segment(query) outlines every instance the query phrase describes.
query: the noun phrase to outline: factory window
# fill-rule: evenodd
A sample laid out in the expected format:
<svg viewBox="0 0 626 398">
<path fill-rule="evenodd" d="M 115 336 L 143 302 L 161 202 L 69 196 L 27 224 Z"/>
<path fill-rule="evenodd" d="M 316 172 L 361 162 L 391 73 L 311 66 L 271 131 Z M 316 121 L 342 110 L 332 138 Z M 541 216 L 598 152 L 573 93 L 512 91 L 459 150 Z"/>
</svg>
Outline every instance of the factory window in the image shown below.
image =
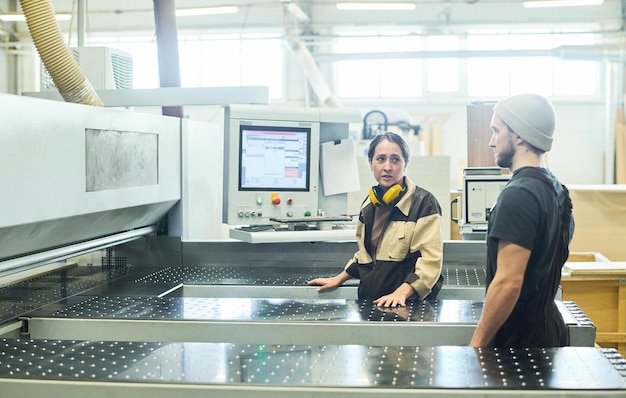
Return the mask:
<svg viewBox="0 0 626 398">
<path fill-rule="evenodd" d="M 468 95 L 481 97 L 510 95 L 530 91 L 550 96 L 598 96 L 599 63 L 592 61 L 573 61 L 560 59 L 567 51 L 567 45 L 573 42 L 578 45 L 593 44 L 593 36 L 579 33 L 564 33 L 558 34 L 541 31 L 531 32 L 482 32 L 468 36 L 467 40 L 469 52 L 494 54 L 487 57 L 471 57 L 467 63 Z"/>
<path fill-rule="evenodd" d="M 599 59 L 574 60 L 568 60 L 569 44 L 584 45 L 593 43 L 593 35 L 577 32 L 552 32 L 548 30 L 519 31 L 505 30 L 471 31 L 466 36 L 446 35 L 424 35 L 394 32 L 340 32 L 337 39 L 335 61 L 336 91 L 339 98 L 409 98 L 447 95 L 466 95 L 470 97 L 498 97 L 531 91 L 550 96 L 584 96 L 595 97 L 599 96 L 600 66 Z"/>
<path fill-rule="evenodd" d="M 433 93 L 458 93 L 460 86 L 460 75 L 459 62 L 458 58 L 443 57 L 441 58 L 432 58 L 427 60 L 427 69 L 426 73 L 427 79 L 427 91 Z M 438 52 L 459 50 L 459 41 L 457 36 L 446 35 L 448 36 L 431 36 L 427 37 L 427 50 L 434 53 Z"/>
<path fill-rule="evenodd" d="M 412 36 L 402 32 L 387 32 L 383 34 L 368 32 L 346 32 L 338 36 L 336 49 L 341 55 L 335 63 L 337 95 L 344 98 L 375 97 L 416 97 L 422 95 L 422 74 L 423 64 L 422 60 L 399 57 L 398 54 L 414 51 L 419 51 L 422 47 L 422 41 L 420 37 Z"/>
<path fill-rule="evenodd" d="M 510 85 L 510 93 L 515 94 L 527 92 L 532 92 L 548 96 L 553 95 L 552 88 L 553 82 L 554 64 L 553 59 L 549 57 L 523 57 L 519 58 L 513 58 L 510 63 L 511 74 Z"/>
<path fill-rule="evenodd" d="M 509 67 L 511 60 L 507 58 L 472 58 L 467 61 L 468 89 L 468 96 L 500 97 L 509 95 L 509 86 L 510 78 Z"/>
<path fill-rule="evenodd" d="M 281 39 L 275 34 L 265 35 L 196 35 L 179 37 L 179 61 L 182 87 L 264 86 L 268 86 L 270 98 L 282 98 L 283 52 Z M 112 39 L 92 40 L 91 45 L 101 45 L 114 47 L 132 54 L 134 67 L 133 87 L 138 89 L 159 87 L 159 79 L 157 45 L 153 37 L 119 37 Z"/>
<path fill-rule="evenodd" d="M 283 67 L 282 54 L 282 41 L 275 35 L 262 35 L 239 37 L 239 35 L 228 36 L 220 35 L 204 35 L 197 39 L 180 41 L 186 45 L 180 47 L 181 65 L 187 65 L 190 71 L 184 74 L 185 80 L 184 86 L 191 87 L 256 86 L 268 86 L 270 98 L 282 98 L 282 71 Z"/>
<path fill-rule="evenodd" d="M 555 65 L 554 94 L 557 96 L 573 96 L 577 95 L 584 96 L 592 96 L 597 94 L 597 81 L 599 78 L 598 63 L 591 61 L 571 61 L 556 60 Z"/>
<path fill-rule="evenodd" d="M 406 32 L 339 32 L 336 48 L 338 55 L 336 65 L 337 82 L 336 84 L 338 96 L 344 98 L 411 98 L 448 93 L 458 94 L 460 89 L 460 63 L 458 59 L 443 53 L 458 50 L 459 38 L 451 35 L 429 36 L 421 36 Z M 442 56 L 425 59 L 424 52 L 441 52 Z"/>
</svg>

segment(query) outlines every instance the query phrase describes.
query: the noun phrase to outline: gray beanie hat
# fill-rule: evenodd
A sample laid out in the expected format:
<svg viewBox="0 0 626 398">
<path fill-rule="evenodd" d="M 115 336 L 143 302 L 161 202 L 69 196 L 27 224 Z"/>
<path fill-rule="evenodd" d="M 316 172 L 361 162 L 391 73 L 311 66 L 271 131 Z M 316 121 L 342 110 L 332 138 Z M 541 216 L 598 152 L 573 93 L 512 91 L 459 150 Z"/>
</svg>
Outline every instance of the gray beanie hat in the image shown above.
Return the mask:
<svg viewBox="0 0 626 398">
<path fill-rule="evenodd" d="M 550 151 L 553 139 L 552 137 L 555 129 L 556 118 L 554 109 L 550 101 L 545 97 L 534 94 L 518 94 L 501 100 L 494 106 L 494 114 L 501 118 L 503 122 L 507 124 L 513 132 L 520 136 L 523 140 L 536 147 L 544 151 Z"/>
</svg>

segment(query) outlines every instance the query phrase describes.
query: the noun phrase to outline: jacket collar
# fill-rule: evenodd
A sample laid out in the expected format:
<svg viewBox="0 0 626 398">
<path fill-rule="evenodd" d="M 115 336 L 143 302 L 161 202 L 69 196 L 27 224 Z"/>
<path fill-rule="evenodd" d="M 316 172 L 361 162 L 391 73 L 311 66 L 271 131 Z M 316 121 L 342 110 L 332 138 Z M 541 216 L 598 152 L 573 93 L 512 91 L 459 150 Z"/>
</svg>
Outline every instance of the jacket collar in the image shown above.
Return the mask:
<svg viewBox="0 0 626 398">
<path fill-rule="evenodd" d="M 416 189 L 415 185 L 409 178 L 405 176 L 404 179 L 404 183 L 406 187 L 406 191 L 398 202 L 395 207 L 396 207 L 406 216 L 408 216 L 411 205 L 411 198 Z"/>
</svg>

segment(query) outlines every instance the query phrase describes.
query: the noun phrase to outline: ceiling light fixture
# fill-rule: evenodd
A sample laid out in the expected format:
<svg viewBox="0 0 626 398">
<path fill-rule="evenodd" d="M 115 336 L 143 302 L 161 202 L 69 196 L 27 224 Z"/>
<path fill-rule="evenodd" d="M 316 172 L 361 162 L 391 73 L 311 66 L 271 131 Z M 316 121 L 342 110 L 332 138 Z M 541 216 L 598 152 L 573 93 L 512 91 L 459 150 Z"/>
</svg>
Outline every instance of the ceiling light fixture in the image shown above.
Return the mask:
<svg viewBox="0 0 626 398">
<path fill-rule="evenodd" d="M 185 16 L 202 16 L 209 15 L 230 14 L 238 12 L 238 7 L 234 6 L 225 6 L 221 7 L 212 7 L 202 8 L 180 9 L 175 10 L 176 16 L 182 17 Z"/>
<path fill-rule="evenodd" d="M 13 13 L 10 13 L 6 14 L 0 14 L 0 20 L 1 20 L 5 22 L 22 22 L 26 21 L 25 15 L 21 14 Z M 59 14 L 55 14 L 55 19 L 58 21 L 66 21 L 71 20 L 71 15 L 69 14 L 65 14 L 61 13 Z"/>
<path fill-rule="evenodd" d="M 562 7 L 587 6 L 599 5 L 603 4 L 603 0 L 533 0 L 529 1 L 524 1 L 522 5 L 526 8 L 539 8 Z"/>
<path fill-rule="evenodd" d="M 338 10 L 378 11 L 399 11 L 414 10 L 416 7 L 415 3 L 348 3 L 345 2 L 341 3 L 335 3 Z"/>
</svg>

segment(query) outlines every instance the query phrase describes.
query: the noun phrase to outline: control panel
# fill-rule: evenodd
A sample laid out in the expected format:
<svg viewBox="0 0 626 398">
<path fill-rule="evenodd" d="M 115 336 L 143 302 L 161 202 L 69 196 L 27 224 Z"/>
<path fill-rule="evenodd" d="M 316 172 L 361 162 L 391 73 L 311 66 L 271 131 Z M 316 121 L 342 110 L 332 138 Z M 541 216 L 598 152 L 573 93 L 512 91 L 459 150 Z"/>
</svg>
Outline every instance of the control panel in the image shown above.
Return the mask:
<svg viewBox="0 0 626 398">
<path fill-rule="evenodd" d="M 229 225 L 247 225 L 270 224 L 270 218 L 299 217 L 313 214 L 318 208 L 320 124 L 319 110 L 312 108 L 303 108 L 232 105 L 226 109 L 225 115 L 224 192 L 223 222 Z"/>
<path fill-rule="evenodd" d="M 278 192 L 264 192 L 255 194 L 254 201 L 250 203 L 240 201 L 236 206 L 236 224 L 256 224 L 262 222 L 267 222 L 271 218 L 297 218 L 313 216 L 315 209 L 311 209 L 311 202 L 299 203 L 298 196 L 292 193 Z"/>
</svg>

